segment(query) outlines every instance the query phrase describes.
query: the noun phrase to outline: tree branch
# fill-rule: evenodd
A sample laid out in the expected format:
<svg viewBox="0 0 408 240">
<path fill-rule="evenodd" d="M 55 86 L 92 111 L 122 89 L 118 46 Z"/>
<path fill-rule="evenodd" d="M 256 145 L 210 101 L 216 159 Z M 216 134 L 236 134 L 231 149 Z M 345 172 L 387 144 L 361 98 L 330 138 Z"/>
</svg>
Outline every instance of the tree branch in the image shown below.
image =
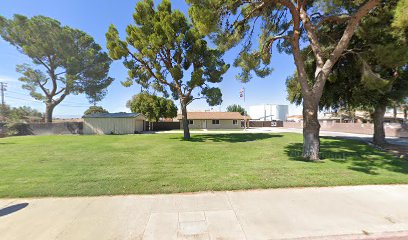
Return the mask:
<svg viewBox="0 0 408 240">
<path fill-rule="evenodd" d="M 335 16 L 321 17 L 321 19 L 318 24 L 317 22 L 317 27 L 319 27 L 325 23 L 328 22 L 334 22 L 338 24 L 341 23 L 348 21 L 351 17 L 347 15 L 342 15 L 340 16 Z"/>
<path fill-rule="evenodd" d="M 50 97 L 48 89 L 45 88 L 45 84 L 48 82 L 48 78 L 43 84 L 40 82 L 39 81 L 37 82 L 42 91 L 45 93 L 46 97 Z"/>
<path fill-rule="evenodd" d="M 274 42 L 279 39 L 290 39 L 291 36 L 287 35 L 279 35 L 271 37 L 266 40 L 264 45 L 263 45 L 262 49 L 263 53 L 265 50 L 265 46 L 267 50 L 271 49 Z"/>
<path fill-rule="evenodd" d="M 365 16 L 371 10 L 377 6 L 380 2 L 380 0 L 370 0 L 359 9 L 351 18 L 339 42 L 331 54 L 329 58 L 325 63 L 322 69 L 318 74 L 323 76 L 318 76 L 316 81 L 313 87 L 313 92 L 321 94 L 326 80 L 331 70 L 340 57 L 342 53 L 348 45 L 354 33 L 360 22 L 361 18 Z"/>
<path fill-rule="evenodd" d="M 165 53 L 165 56 L 168 62 L 170 67 L 173 68 L 174 66 L 171 59 L 172 59 L 170 49 L 166 48 L 165 51 L 166 55 Z M 181 87 L 179 82 L 175 80 L 174 80 L 176 87 L 176 88 L 180 90 L 181 93 Z"/>
<path fill-rule="evenodd" d="M 66 89 L 65 91 L 58 99 L 54 100 L 53 99 L 53 104 L 56 105 L 57 105 L 63 101 L 68 94 Z"/>
<path fill-rule="evenodd" d="M 311 23 L 310 19 L 305 10 L 303 6 L 301 9 L 300 7 L 300 18 L 301 18 L 306 31 L 309 39 L 311 43 L 311 47 L 315 56 L 316 60 L 317 68 L 316 67 L 315 77 L 319 73 L 324 64 L 321 47 L 316 34 L 316 30 L 315 26 Z"/>
<path fill-rule="evenodd" d="M 293 22 L 293 34 L 291 42 L 292 42 L 292 48 L 294 59 L 298 74 L 303 96 L 308 96 L 311 94 L 311 90 L 308 84 L 308 80 L 306 71 L 305 70 L 304 61 L 302 58 L 301 54 L 299 41 L 300 37 L 300 24 L 299 9 L 296 8 L 291 1 L 287 0 L 279 0 L 278 2 L 284 6 L 288 8 L 292 16 Z"/>
<path fill-rule="evenodd" d="M 142 59 L 137 58 L 135 55 L 128 50 L 127 50 L 129 55 L 144 66 L 148 71 L 151 75 L 153 77 L 160 82 L 166 85 L 171 86 L 173 85 L 169 83 L 166 80 L 162 79 L 156 75 L 153 71 L 153 69 L 149 66 L 147 62 Z"/>
<path fill-rule="evenodd" d="M 253 16 L 252 15 L 252 14 L 261 9 L 261 8 L 265 6 L 265 2 L 264 1 L 256 7 L 246 16 L 245 17 L 242 21 L 246 21 Z"/>
<path fill-rule="evenodd" d="M 66 72 L 66 71 L 62 72 L 54 75 L 57 76 L 67 73 Z"/>
<path fill-rule="evenodd" d="M 44 62 L 39 58 L 37 57 L 38 58 L 34 58 L 41 63 L 48 71 L 51 71 L 50 67 Z"/>
<path fill-rule="evenodd" d="M 63 88 L 61 89 L 57 92 L 56 92 L 54 96 L 55 96 L 63 92 L 63 90 L 64 92 L 66 88 Z"/>
</svg>

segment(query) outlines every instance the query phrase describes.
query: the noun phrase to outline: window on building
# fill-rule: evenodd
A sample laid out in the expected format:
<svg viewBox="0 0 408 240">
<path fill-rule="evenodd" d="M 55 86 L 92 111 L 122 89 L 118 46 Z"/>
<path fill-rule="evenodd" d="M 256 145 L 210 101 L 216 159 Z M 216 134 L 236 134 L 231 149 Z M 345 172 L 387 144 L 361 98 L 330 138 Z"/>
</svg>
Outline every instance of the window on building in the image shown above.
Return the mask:
<svg viewBox="0 0 408 240">
<path fill-rule="evenodd" d="M 238 125 L 238 120 L 233 120 L 233 124 L 236 125 Z"/>
<path fill-rule="evenodd" d="M 215 125 L 219 125 L 220 123 L 220 121 L 218 120 L 212 120 L 212 124 Z"/>
<path fill-rule="evenodd" d="M 189 125 L 193 125 L 194 123 L 194 121 L 192 120 L 188 120 Z"/>
</svg>

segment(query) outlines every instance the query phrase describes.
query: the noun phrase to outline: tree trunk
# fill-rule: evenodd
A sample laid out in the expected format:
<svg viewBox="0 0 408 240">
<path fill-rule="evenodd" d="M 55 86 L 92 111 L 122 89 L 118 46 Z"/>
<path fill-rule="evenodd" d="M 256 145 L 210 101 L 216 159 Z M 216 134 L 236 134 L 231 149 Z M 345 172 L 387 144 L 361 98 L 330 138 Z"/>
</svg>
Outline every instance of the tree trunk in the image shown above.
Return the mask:
<svg viewBox="0 0 408 240">
<path fill-rule="evenodd" d="M 184 138 L 185 140 L 189 140 L 190 138 L 189 124 L 187 116 L 187 108 L 186 104 L 182 101 L 181 100 L 182 116 L 183 130 L 184 134 Z"/>
<path fill-rule="evenodd" d="M 45 121 L 48 123 L 51 123 L 53 119 L 53 111 L 55 107 L 56 106 L 50 103 L 46 103 Z"/>
<path fill-rule="evenodd" d="M 397 107 L 395 104 L 393 107 L 393 114 L 394 122 L 397 123 Z"/>
<path fill-rule="evenodd" d="M 408 110 L 406 107 L 404 110 L 404 122 L 407 122 L 408 116 Z"/>
<path fill-rule="evenodd" d="M 320 144 L 319 133 L 320 129 L 320 125 L 318 119 L 318 104 L 315 100 L 309 96 L 308 98 L 304 98 L 303 103 L 303 118 L 304 116 L 303 123 L 303 158 L 314 161 L 319 160 Z"/>
<path fill-rule="evenodd" d="M 386 109 L 386 106 L 384 105 L 377 105 L 373 114 L 374 129 L 373 142 L 375 144 L 381 146 L 386 144 L 384 126 L 384 117 Z"/>
</svg>

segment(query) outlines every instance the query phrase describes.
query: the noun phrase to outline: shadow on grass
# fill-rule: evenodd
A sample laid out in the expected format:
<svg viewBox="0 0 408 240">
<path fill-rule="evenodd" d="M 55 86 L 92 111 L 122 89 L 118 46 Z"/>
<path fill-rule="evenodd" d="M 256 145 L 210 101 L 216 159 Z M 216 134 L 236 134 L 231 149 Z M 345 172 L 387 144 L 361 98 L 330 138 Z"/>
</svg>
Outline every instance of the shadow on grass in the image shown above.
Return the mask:
<svg viewBox="0 0 408 240">
<path fill-rule="evenodd" d="M 407 174 L 408 174 L 408 161 L 403 159 L 399 159 L 384 152 L 377 150 L 363 142 L 352 140 L 346 140 L 328 137 L 321 138 L 321 159 L 342 164 L 349 164 L 348 168 L 351 170 L 357 171 L 372 175 L 379 175 L 379 171 L 380 169 Z M 290 160 L 307 162 L 302 158 L 303 144 L 301 143 L 293 143 L 285 146 L 285 152 L 288 156 Z M 309 162 L 312 163 L 320 163 L 318 162 Z"/>
<path fill-rule="evenodd" d="M 219 134 L 213 133 L 215 134 L 198 134 L 192 135 L 190 139 L 189 140 L 185 140 L 181 137 L 182 138 L 172 138 L 175 139 L 179 139 L 183 141 L 196 142 L 206 142 L 210 141 L 215 142 L 228 142 L 233 143 L 244 142 L 248 142 L 267 139 L 278 137 L 282 137 L 283 135 L 276 134 L 256 133 L 237 133 L 223 134 Z"/>
</svg>

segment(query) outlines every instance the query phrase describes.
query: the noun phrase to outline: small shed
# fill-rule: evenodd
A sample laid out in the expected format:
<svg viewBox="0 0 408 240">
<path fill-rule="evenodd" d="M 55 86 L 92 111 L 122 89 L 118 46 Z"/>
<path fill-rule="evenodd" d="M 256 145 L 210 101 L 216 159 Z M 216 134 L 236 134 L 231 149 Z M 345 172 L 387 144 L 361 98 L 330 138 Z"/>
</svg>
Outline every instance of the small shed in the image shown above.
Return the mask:
<svg viewBox="0 0 408 240">
<path fill-rule="evenodd" d="M 92 114 L 83 116 L 84 122 L 83 133 L 86 134 L 132 134 L 144 131 L 145 121 L 145 116 L 139 113 L 125 113 L 121 112 L 119 113 L 104 113 Z"/>
</svg>

